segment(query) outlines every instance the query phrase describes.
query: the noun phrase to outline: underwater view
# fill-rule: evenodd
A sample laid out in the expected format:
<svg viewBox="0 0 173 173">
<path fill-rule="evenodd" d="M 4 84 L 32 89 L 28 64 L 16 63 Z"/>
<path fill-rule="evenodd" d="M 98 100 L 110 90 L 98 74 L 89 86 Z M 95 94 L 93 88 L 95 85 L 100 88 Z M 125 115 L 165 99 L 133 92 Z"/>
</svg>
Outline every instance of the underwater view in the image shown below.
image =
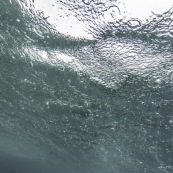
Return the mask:
<svg viewBox="0 0 173 173">
<path fill-rule="evenodd" d="M 152 2 L 147 1 L 125 0 L 0 0 L 0 173 L 173 173 L 173 167 L 173 7 L 173 2 L 169 1 L 169 5 L 165 6 L 162 0 Z"/>
</svg>

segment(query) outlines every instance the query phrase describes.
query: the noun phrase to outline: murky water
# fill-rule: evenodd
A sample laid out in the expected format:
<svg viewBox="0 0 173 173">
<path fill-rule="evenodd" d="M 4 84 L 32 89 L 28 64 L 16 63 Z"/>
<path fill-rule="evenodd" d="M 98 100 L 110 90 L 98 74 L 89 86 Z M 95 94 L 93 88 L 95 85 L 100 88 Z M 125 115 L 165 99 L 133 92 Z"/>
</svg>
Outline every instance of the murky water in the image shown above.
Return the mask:
<svg viewBox="0 0 173 173">
<path fill-rule="evenodd" d="M 172 18 L 172 9 L 160 15 L 153 15 L 148 21 L 128 20 L 121 15 L 121 3 L 108 0 L 104 2 L 98 1 L 59 1 L 43 2 L 38 11 L 39 2 L 18 0 L 0 0 L 0 172 L 7 173 L 58 173 L 78 172 L 107 173 L 171 173 L 173 168 L 173 82 L 172 29 L 173 25 Z M 59 16 L 43 13 L 40 8 L 46 4 L 48 11 L 59 10 Z M 67 22 L 67 28 L 74 28 L 72 32 L 62 29 Z M 109 12 L 114 18 L 107 17 Z M 73 17 L 75 22 L 68 23 Z M 80 33 L 77 37 L 76 27 Z M 54 26 L 51 22 L 56 22 Z"/>
</svg>

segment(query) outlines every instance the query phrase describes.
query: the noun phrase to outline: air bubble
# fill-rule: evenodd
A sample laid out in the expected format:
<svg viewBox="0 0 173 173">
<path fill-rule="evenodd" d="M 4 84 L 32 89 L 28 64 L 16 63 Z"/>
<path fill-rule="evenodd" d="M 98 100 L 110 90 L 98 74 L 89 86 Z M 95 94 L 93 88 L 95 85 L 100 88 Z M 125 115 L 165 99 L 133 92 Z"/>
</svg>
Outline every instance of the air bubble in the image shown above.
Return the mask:
<svg viewBox="0 0 173 173">
<path fill-rule="evenodd" d="M 161 79 L 157 79 L 155 82 L 158 84 L 161 84 Z"/>
</svg>

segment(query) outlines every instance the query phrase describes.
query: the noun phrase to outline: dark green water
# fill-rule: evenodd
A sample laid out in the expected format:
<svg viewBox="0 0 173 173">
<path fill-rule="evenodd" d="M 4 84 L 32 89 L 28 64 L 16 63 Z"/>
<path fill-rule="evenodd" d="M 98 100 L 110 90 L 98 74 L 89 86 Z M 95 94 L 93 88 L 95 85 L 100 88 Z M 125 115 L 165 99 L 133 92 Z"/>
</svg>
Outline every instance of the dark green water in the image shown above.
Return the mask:
<svg viewBox="0 0 173 173">
<path fill-rule="evenodd" d="M 161 16 L 157 16 L 150 23 L 134 29 L 122 23 L 118 28 L 112 24 L 105 26 L 95 26 L 94 39 L 90 40 L 72 38 L 58 33 L 43 19 L 39 17 L 27 8 L 23 8 L 22 1 L 0 0 L 0 172 L 5 173 L 81 173 L 169 173 L 173 172 L 173 64 L 172 47 L 173 39 L 170 31 L 173 26 L 171 18 L 172 14 L 171 10 Z"/>
</svg>

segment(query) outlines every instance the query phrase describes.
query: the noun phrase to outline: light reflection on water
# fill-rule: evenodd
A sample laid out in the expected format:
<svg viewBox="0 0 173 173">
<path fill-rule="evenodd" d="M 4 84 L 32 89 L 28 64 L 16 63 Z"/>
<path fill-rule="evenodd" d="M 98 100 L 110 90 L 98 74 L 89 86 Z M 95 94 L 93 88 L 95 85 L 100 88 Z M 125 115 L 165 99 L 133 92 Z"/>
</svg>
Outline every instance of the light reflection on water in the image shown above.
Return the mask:
<svg viewBox="0 0 173 173">
<path fill-rule="evenodd" d="M 155 15 L 148 23 L 142 24 L 137 20 L 128 21 L 123 5 L 119 5 L 118 2 L 108 0 L 104 2 L 92 1 L 87 2 L 79 1 L 75 4 L 75 1 L 48 1 L 30 1 L 20 1 L 21 9 L 12 2 L 1 0 L 6 8 L 0 10 L 1 27 L 0 66 L 0 127 L 1 147 L 3 151 L 0 160 L 4 159 L 7 165 L 9 159 L 14 160 L 10 163 L 14 168 L 20 164 L 21 172 L 24 168 L 21 164 L 21 158 L 26 158 L 24 166 L 36 160 L 41 163 L 40 168 L 48 161 L 55 163 L 65 162 L 68 166 L 62 164 L 62 168 L 74 166 L 74 171 L 79 164 L 86 172 L 131 173 L 145 172 L 158 173 L 170 173 L 172 169 L 172 112 L 172 76 L 173 72 L 172 55 L 172 39 L 170 30 L 172 26 L 172 9 L 161 16 Z M 30 172 L 27 165 L 24 173 Z M 75 33 L 70 29 L 71 25 L 74 29 Z M 35 171 L 39 167 L 33 166 Z M 114 21 L 117 15 L 118 19 Z M 5 9 L 9 9 L 7 13 Z"/>
</svg>

